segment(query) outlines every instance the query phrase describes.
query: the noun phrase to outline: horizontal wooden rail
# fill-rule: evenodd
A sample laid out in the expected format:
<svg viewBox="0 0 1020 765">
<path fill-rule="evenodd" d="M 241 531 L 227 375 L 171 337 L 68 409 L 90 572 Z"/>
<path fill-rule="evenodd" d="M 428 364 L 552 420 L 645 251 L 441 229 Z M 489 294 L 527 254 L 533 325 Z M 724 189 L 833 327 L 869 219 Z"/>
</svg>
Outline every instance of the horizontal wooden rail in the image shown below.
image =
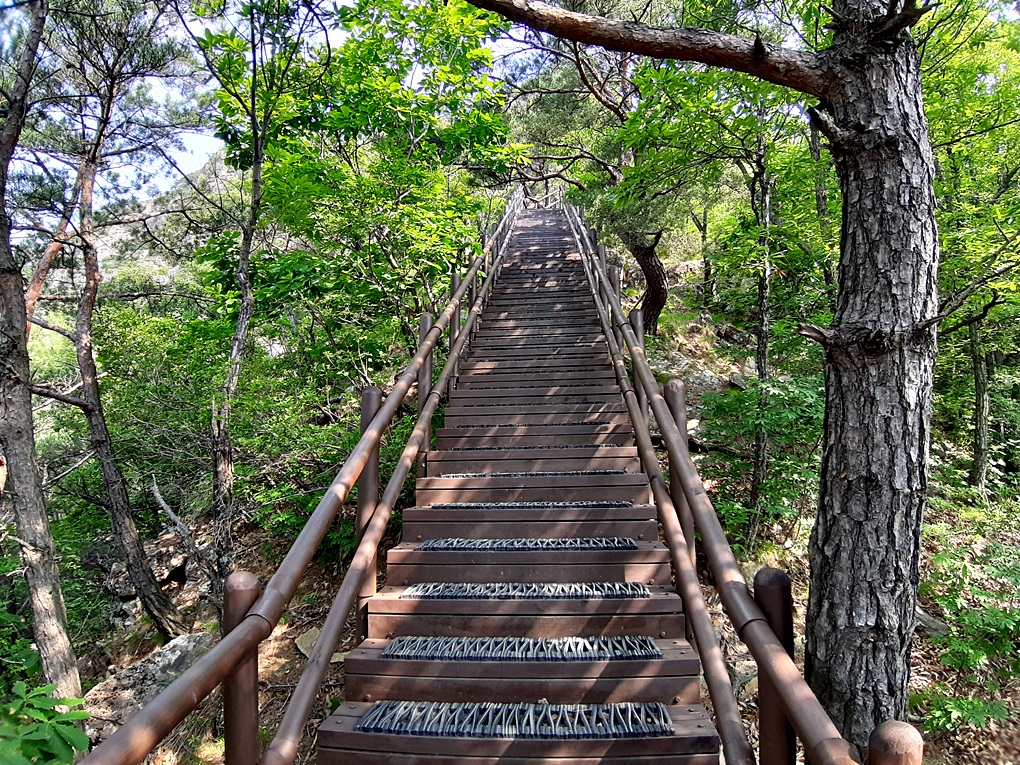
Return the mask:
<svg viewBox="0 0 1020 765">
<path fill-rule="evenodd" d="M 244 618 L 208 652 L 104 742 L 82 760 L 80 765 L 137 765 L 234 670 L 257 652 L 258 645 L 271 634 L 297 589 L 318 548 L 349 493 L 357 481 L 421 369 L 438 344 L 487 260 L 494 255 L 497 268 L 490 269 L 468 321 L 476 319 L 476 308 L 492 282 L 515 220 L 523 205 L 523 187 L 512 194 L 497 230 L 485 245 L 482 255 L 473 259 L 464 278 L 398 378 L 387 397 L 314 510 L 263 593 Z M 367 571 L 366 558 L 373 558 L 390 512 L 380 512 L 381 502 L 371 519 L 370 530 L 364 534 L 337 595 L 330 616 L 347 602 L 339 627 L 343 626 Z M 276 748 L 266 752 L 272 762 L 292 762 L 291 748 L 296 755 L 296 742 L 307 718 L 307 682 L 304 687 L 295 711 L 284 719 Z M 450 376 L 458 355 L 469 340 L 471 332 L 463 332 L 448 357 L 443 374 Z M 412 439 L 418 434 L 415 456 L 420 445 L 423 419 L 432 417 L 439 398 L 420 412 Z M 323 667 L 322 657 L 309 661 L 313 673 L 324 672 L 331 649 Z M 337 641 L 338 628 L 330 624 L 334 647 Z M 444 388 L 437 386 L 433 393 L 436 397 Z M 404 464 L 407 448 L 397 468 Z M 388 486 L 384 502 L 391 493 Z M 321 679 L 312 690 L 313 696 Z"/>
<path fill-rule="evenodd" d="M 577 212 L 568 205 L 567 212 L 584 257 L 592 272 L 592 292 L 598 304 L 601 293 L 609 296 L 609 324 L 623 339 L 629 351 L 635 377 L 646 395 L 670 457 L 670 465 L 678 471 L 685 497 L 701 534 L 707 559 L 726 612 L 738 635 L 748 647 L 758 666 L 758 670 L 775 688 L 786 715 L 804 746 L 808 760 L 814 765 L 850 765 L 855 762 L 850 744 L 844 740 L 774 633 L 752 596 L 688 451 L 686 433 L 681 434 L 645 356 L 643 348 L 623 311 L 604 266 L 595 253 L 591 235 Z M 670 548 L 682 549 L 684 554 L 673 559 L 681 564 L 677 574 L 683 579 L 682 572 L 690 558 L 679 521 L 675 526 L 668 517 L 664 528 Z M 730 702 L 712 695 L 713 705 L 728 707 Z M 670 500 L 665 516 L 675 516 L 675 508 Z M 699 651 L 705 650 L 694 622 Z M 706 682 L 710 671 L 706 663 Z M 607 331 L 607 340 L 614 334 Z"/>
</svg>

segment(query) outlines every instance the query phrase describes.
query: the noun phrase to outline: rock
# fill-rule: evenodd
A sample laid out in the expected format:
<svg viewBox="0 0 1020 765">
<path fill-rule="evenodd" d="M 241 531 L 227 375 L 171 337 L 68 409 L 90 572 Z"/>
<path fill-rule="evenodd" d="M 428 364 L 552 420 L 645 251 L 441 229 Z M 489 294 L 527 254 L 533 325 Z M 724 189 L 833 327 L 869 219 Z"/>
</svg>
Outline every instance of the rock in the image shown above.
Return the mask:
<svg viewBox="0 0 1020 765">
<path fill-rule="evenodd" d="M 215 641 L 213 635 L 206 633 L 196 633 L 181 636 L 171 641 L 148 657 L 122 670 L 93 688 L 84 696 L 84 706 L 91 716 L 85 722 L 85 731 L 94 745 L 108 737 L 211 648 Z"/>
<path fill-rule="evenodd" d="M 161 586 L 184 584 L 188 578 L 188 555 L 175 532 L 168 532 L 144 544 L 146 555 L 154 575 Z M 130 600 L 134 598 L 135 591 L 124 562 L 118 561 L 111 566 L 103 588 L 112 595 L 122 600 Z"/>
<path fill-rule="evenodd" d="M 294 640 L 295 644 L 304 656 L 310 658 L 311 652 L 320 633 L 319 628 L 312 628 Z M 330 663 L 338 663 L 342 662 L 346 654 L 337 652 L 331 656 Z"/>
<path fill-rule="evenodd" d="M 948 624 L 924 611 L 919 605 L 915 611 L 915 615 L 919 629 L 932 636 L 941 636 L 948 635 L 951 631 Z"/>
</svg>

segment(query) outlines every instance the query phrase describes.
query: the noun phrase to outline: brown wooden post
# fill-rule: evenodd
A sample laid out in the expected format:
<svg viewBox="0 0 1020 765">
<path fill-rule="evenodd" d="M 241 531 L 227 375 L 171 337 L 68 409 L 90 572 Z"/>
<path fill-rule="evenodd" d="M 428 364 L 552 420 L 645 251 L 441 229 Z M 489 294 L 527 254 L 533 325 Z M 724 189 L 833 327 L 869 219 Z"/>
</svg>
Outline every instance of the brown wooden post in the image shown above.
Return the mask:
<svg viewBox="0 0 1020 765">
<path fill-rule="evenodd" d="M 449 327 L 449 351 L 453 349 L 459 335 L 461 326 L 461 310 L 460 301 L 457 301 Z M 459 363 L 455 362 L 452 372 L 449 378 L 449 386 L 448 397 L 452 397 L 456 387 Z M 460 287 L 461 283 L 460 273 L 455 270 L 451 276 L 451 299 Z"/>
<path fill-rule="evenodd" d="M 782 707 L 777 689 L 759 667 L 758 678 L 759 745 L 759 762 L 771 765 L 793 765 L 796 761 L 796 735 Z M 773 632 L 790 657 L 794 656 L 793 606 L 791 581 L 786 572 L 775 568 L 762 568 L 754 577 L 754 597 L 765 616 Z"/>
<path fill-rule="evenodd" d="M 677 510 L 682 531 L 688 546 L 691 560 L 696 569 L 696 534 L 694 519 L 683 489 L 680 467 L 669 462 L 669 488 L 671 497 Z M 663 395 L 682 438 L 687 439 L 687 413 L 684 392 L 684 383 L 678 379 L 670 379 L 663 388 Z M 687 445 L 684 441 L 682 448 L 687 452 Z"/>
<path fill-rule="evenodd" d="M 379 470 L 379 448 L 378 443 L 373 450 L 358 480 L 357 515 L 357 540 L 359 544 L 378 503 L 380 487 Z M 356 623 L 358 640 L 367 637 L 368 618 L 367 601 L 377 592 L 377 559 L 373 557 L 359 592 Z M 376 386 L 370 386 L 362 391 L 361 404 L 361 433 L 364 434 L 382 404 L 382 390 Z"/>
<path fill-rule="evenodd" d="M 417 397 L 419 413 L 423 408 L 432 390 L 433 360 L 435 356 L 431 352 L 419 370 L 417 384 Z M 425 423 L 422 444 L 419 450 L 418 465 L 418 477 L 424 477 L 426 468 L 425 457 L 431 447 L 432 437 L 431 423 Z M 419 343 L 423 342 L 433 326 L 433 317 L 431 313 L 426 313 L 421 316 L 419 327 Z"/>
<path fill-rule="evenodd" d="M 643 315 L 642 309 L 638 308 L 631 311 L 629 317 L 630 323 L 637 338 L 640 349 L 644 349 L 645 345 L 645 339 Z M 647 425 L 649 422 L 649 409 L 647 392 L 645 391 L 643 385 L 636 385 L 637 391 L 638 403 Z"/>
<path fill-rule="evenodd" d="M 611 313 L 608 308 L 610 299 L 610 292 L 609 285 L 604 282 L 600 282 L 600 295 L 603 302 L 607 307 L 607 312 Z M 596 253 L 598 260 L 602 267 L 604 273 L 606 258 L 606 250 L 604 245 L 598 245 L 596 249 Z"/>
<path fill-rule="evenodd" d="M 912 726 L 905 722 L 897 721 L 888 721 L 875 728 L 870 737 L 866 765 L 922 765 L 924 744 L 921 734 Z"/>
<path fill-rule="evenodd" d="M 620 274 L 620 269 L 616 266 L 609 266 L 608 273 L 609 278 L 615 297 L 617 301 L 622 301 Z M 617 344 L 622 346 L 622 336 L 620 331 L 614 324 L 613 331 Z"/>
<path fill-rule="evenodd" d="M 224 725 L 224 765 L 256 765 L 260 757 L 258 679 L 258 654 L 255 650 L 237 666 L 223 681 Z M 259 597 L 260 589 L 258 579 L 250 572 L 236 571 L 227 577 L 224 590 L 223 635 L 227 634 L 238 626 Z"/>
</svg>

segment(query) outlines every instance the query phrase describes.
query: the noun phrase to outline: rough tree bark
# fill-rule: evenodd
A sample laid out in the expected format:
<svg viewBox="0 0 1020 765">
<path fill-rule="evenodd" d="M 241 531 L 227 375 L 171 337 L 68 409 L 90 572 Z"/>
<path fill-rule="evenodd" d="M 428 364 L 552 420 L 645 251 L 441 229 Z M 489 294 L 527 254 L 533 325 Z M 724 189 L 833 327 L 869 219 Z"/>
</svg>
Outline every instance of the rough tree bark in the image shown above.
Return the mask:
<svg viewBox="0 0 1020 765">
<path fill-rule="evenodd" d="M 861 748 L 877 721 L 906 717 L 909 659 L 918 584 L 921 522 L 927 488 L 932 388 L 936 348 L 938 238 L 935 225 L 934 164 L 923 107 L 919 56 L 908 34 L 900 31 L 887 40 L 874 37 L 887 15 L 885 3 L 842 0 L 833 7 L 842 20 L 835 39 L 836 48 L 861 51 L 856 57 L 834 58 L 834 85 L 830 93 L 832 122 L 824 127 L 840 180 L 843 214 L 835 316 L 821 341 L 826 349 L 826 411 L 818 518 L 810 541 L 811 591 L 808 608 L 807 677 L 844 735 Z"/>
<path fill-rule="evenodd" d="M 829 141 L 840 182 L 843 215 L 835 317 L 830 328 L 804 327 L 803 332 L 826 348 L 826 410 L 818 514 L 810 546 L 811 598 L 808 611 L 807 664 L 809 680 L 843 735 L 862 750 L 877 722 L 905 716 L 919 565 L 920 532 L 928 475 L 928 450 L 936 335 L 938 245 L 934 215 L 933 162 L 922 101 L 920 60 L 908 30 L 930 7 L 870 0 L 839 0 L 833 3 L 834 45 L 829 51 L 803 52 L 701 29 L 652 29 L 637 24 L 574 13 L 534 0 L 470 0 L 473 4 L 550 33 L 592 45 L 731 68 L 821 98 L 812 118 Z"/>
<path fill-rule="evenodd" d="M 772 205 L 772 178 L 768 170 L 767 159 L 767 148 L 760 140 L 754 158 L 754 166 L 749 178 L 749 194 L 759 233 L 758 244 L 761 255 L 757 277 L 757 323 L 755 328 L 756 344 L 756 372 L 759 382 L 758 415 L 759 425 L 756 430 L 752 446 L 752 472 L 749 496 L 749 504 L 752 514 L 747 534 L 747 546 L 749 550 L 754 550 L 759 532 L 763 510 L 763 488 L 767 479 L 769 463 L 768 447 L 769 443 L 767 429 L 761 423 L 765 421 L 763 415 L 769 404 L 768 383 L 770 379 L 769 349 L 771 336 L 771 281 L 773 272 L 771 227 L 773 214 Z"/>
<path fill-rule="evenodd" d="M 36 457 L 27 343 L 23 277 L 11 245 L 12 222 L 6 212 L 6 193 L 10 164 L 24 125 L 28 106 L 28 94 L 49 9 L 47 0 L 34 0 L 27 4 L 28 22 L 14 80 L 4 98 L 4 117 L 0 125 L 0 312 L 0 459 L 6 463 L 6 481 L 1 493 L 12 502 L 22 564 L 28 586 L 33 619 L 33 631 L 46 681 L 56 684 L 58 697 L 81 697 L 81 684 L 73 650 L 68 635 L 65 609 Z"/>
<path fill-rule="evenodd" d="M 641 269 L 647 286 L 640 305 L 644 316 L 645 330 L 648 334 L 656 335 L 659 318 L 667 300 L 668 295 L 667 276 L 663 265 L 656 251 L 662 232 L 652 235 L 650 243 L 648 235 L 634 232 L 622 232 L 617 235 L 633 256 Z"/>
</svg>

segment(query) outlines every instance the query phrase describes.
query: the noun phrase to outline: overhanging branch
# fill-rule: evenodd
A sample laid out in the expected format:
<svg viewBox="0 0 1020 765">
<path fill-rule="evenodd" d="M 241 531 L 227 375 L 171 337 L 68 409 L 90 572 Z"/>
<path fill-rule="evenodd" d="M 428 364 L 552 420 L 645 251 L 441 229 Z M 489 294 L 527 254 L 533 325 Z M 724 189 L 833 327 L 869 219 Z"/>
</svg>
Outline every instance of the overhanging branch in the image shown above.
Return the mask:
<svg viewBox="0 0 1020 765">
<path fill-rule="evenodd" d="M 497 13 L 534 29 L 585 44 L 660 58 L 698 62 L 746 73 L 766 81 L 785 86 L 812 96 L 824 97 L 828 90 L 827 78 L 828 70 L 825 54 L 801 51 L 765 44 L 755 40 L 703 29 L 689 28 L 661 29 L 636 23 L 568 11 L 539 0 L 468 0 L 474 6 Z"/>
</svg>

